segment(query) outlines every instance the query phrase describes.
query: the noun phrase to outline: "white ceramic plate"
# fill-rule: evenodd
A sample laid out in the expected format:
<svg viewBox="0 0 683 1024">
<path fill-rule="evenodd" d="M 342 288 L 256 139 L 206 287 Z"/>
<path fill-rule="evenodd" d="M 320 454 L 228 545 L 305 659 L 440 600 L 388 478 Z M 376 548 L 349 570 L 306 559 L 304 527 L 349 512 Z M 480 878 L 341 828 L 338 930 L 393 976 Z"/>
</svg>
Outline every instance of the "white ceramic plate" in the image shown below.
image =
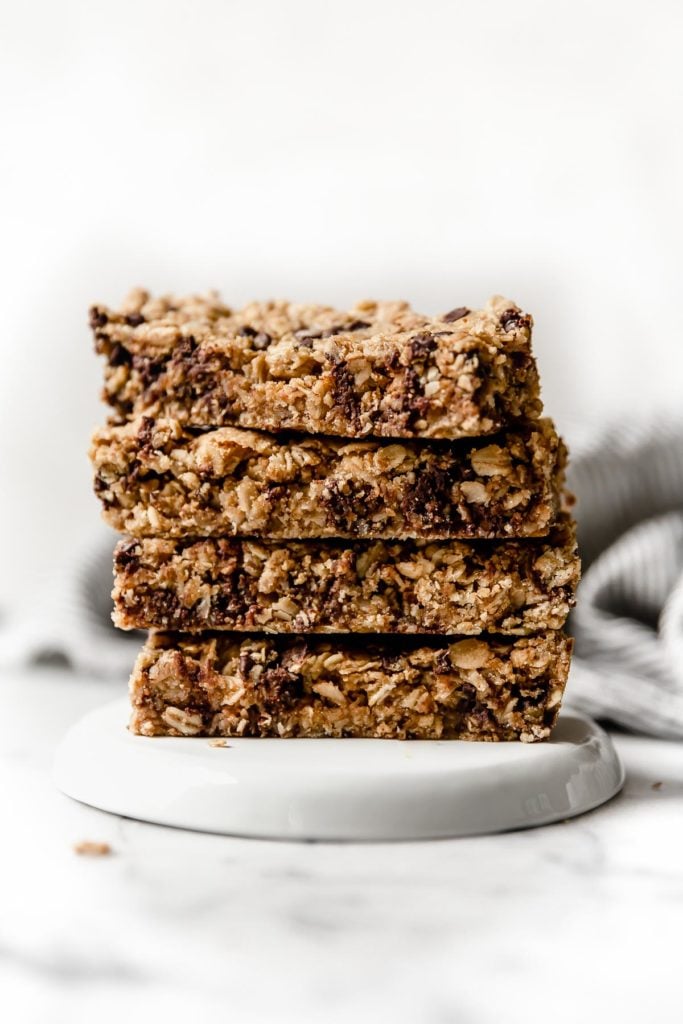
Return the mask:
<svg viewBox="0 0 683 1024">
<path fill-rule="evenodd" d="M 563 712 L 551 741 L 541 744 L 420 741 L 304 739 L 230 739 L 227 747 L 212 747 L 206 738 L 143 738 L 127 732 L 128 704 L 124 698 L 88 714 L 69 731 L 58 751 L 55 767 L 56 784 L 66 795 L 103 810 L 154 823 L 233 835 L 290 839 L 383 840 L 465 836 L 541 825 L 589 811 L 614 796 L 624 783 L 623 768 L 608 735 L 588 718 L 570 711 Z"/>
</svg>

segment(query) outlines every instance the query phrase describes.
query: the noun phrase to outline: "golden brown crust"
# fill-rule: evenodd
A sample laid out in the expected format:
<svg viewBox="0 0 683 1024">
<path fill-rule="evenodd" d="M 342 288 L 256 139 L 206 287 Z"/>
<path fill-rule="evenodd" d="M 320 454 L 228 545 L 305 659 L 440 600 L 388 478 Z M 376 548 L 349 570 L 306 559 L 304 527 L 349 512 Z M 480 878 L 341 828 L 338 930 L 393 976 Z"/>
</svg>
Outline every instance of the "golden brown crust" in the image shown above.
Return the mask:
<svg viewBox="0 0 683 1024">
<path fill-rule="evenodd" d="M 223 538 L 184 541 L 159 538 L 121 540 L 115 552 L 114 621 L 119 628 L 159 629 L 189 632 L 205 630 L 265 631 L 279 633 L 423 633 L 475 635 L 485 632 L 522 635 L 563 626 L 573 602 L 579 574 L 579 562 L 573 525 L 565 518 L 546 540 L 487 542 L 376 542 L 293 541 L 285 543 Z"/>
<path fill-rule="evenodd" d="M 90 311 L 97 350 L 106 358 L 104 394 L 120 419 L 142 415 L 174 419 L 189 427 L 239 426 L 270 431 L 292 430 L 348 437 L 362 436 L 455 438 L 487 435 L 501 430 L 518 418 L 537 418 L 541 411 L 537 370 L 531 351 L 532 319 L 509 300 L 496 296 L 479 312 L 460 308 L 435 319 L 415 313 L 406 302 L 362 302 L 346 313 L 329 307 L 278 302 L 253 303 L 240 310 L 229 310 L 216 295 L 154 298 L 138 288 L 117 312 L 99 304 Z"/>
<path fill-rule="evenodd" d="M 569 668 L 571 640 L 558 631 L 510 641 L 488 638 L 426 645 L 424 639 L 375 642 L 359 639 L 284 637 L 255 638 L 223 633 L 194 638 L 177 634 L 151 634 L 135 665 L 130 684 L 133 711 L 131 731 L 148 736 L 314 736 L 538 741 L 548 737 L 557 717 Z"/>
<path fill-rule="evenodd" d="M 545 536 L 559 513 L 565 451 L 550 420 L 535 421 L 493 438 L 468 439 L 457 442 L 351 442 L 328 438 L 275 436 L 227 427 L 193 436 L 176 422 L 143 418 L 121 425 L 107 427 L 95 433 L 91 454 L 95 470 L 95 489 L 104 506 L 105 519 L 117 530 L 136 536 L 200 537 L 205 536 L 245 536 L 287 539 L 340 537 L 387 539 L 489 538 Z"/>
</svg>

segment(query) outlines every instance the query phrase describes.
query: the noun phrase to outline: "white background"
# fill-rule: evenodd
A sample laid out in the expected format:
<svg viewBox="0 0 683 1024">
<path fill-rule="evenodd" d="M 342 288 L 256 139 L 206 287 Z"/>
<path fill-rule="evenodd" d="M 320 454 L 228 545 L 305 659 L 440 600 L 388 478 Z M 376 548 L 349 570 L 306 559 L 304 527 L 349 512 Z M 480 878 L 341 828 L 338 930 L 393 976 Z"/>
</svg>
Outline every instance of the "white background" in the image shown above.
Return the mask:
<svg viewBox="0 0 683 1024">
<path fill-rule="evenodd" d="M 546 407 L 560 420 L 639 416 L 675 406 L 683 394 L 683 297 L 681 293 L 683 230 L 681 109 L 683 6 L 674 0 L 465 2 L 316 2 L 312 0 L 59 2 L 3 3 L 0 8 L 1 99 L 0 192 L 2 311 L 0 350 L 1 605 L 33 593 L 55 558 L 74 553 L 98 518 L 85 452 L 90 429 L 103 414 L 97 402 L 100 374 L 85 324 L 90 301 L 117 303 L 132 284 L 179 292 L 219 286 L 229 302 L 278 296 L 346 304 L 360 297 L 404 297 L 428 312 L 481 303 L 492 291 L 506 293 L 535 314 Z"/>
</svg>

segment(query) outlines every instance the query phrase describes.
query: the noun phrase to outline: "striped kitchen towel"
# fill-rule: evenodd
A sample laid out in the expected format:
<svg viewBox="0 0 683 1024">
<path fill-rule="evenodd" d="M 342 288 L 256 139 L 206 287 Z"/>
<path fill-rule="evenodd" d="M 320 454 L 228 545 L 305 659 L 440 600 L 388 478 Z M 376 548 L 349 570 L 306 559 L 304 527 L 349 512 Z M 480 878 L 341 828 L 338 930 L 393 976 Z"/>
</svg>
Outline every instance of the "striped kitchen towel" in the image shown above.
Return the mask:
<svg viewBox="0 0 683 1024">
<path fill-rule="evenodd" d="M 578 499 L 576 508 L 584 573 L 571 623 L 577 644 L 567 697 L 573 705 L 637 731 L 674 738 L 683 738 L 683 422 L 661 422 L 644 427 L 610 428 L 585 441 L 576 435 L 568 482 Z"/>
<path fill-rule="evenodd" d="M 93 532 L 77 552 L 64 552 L 35 582 L 35 597 L 29 608 L 14 610 L 0 619 L 0 667 L 10 668 L 38 664 L 55 664 L 64 665 L 89 678 L 127 678 L 142 642 L 142 634 L 136 631 L 127 633 L 115 629 L 111 620 L 112 552 L 117 537 L 111 529 L 95 524 Z"/>
</svg>

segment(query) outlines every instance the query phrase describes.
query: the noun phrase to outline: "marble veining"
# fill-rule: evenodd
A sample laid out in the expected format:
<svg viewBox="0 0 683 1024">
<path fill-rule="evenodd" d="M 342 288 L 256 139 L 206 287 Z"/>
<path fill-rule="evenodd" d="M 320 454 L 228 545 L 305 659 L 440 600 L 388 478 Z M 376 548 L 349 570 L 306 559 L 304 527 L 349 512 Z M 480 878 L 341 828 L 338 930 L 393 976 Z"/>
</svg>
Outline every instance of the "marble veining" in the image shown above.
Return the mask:
<svg viewBox="0 0 683 1024">
<path fill-rule="evenodd" d="M 215 1014 L 234 1021 L 382 1021 L 442 1024 L 594 1020 L 678 1020 L 679 938 L 683 907 L 683 876 L 679 855 L 683 836 L 683 747 L 674 743 L 617 734 L 614 738 L 627 770 L 626 789 L 608 805 L 580 818 L 542 829 L 478 838 L 390 844 L 289 843 L 226 838 L 154 826 L 104 814 L 69 800 L 54 789 L 49 774 L 54 747 L 66 728 L 84 712 L 116 696 L 123 686 L 92 684 L 53 667 L 0 681 L 5 726 L 0 737 L 0 807 L 4 824 L 0 881 L 0 986 L 9 1021 L 204 1020 Z M 85 838 L 111 843 L 111 857 L 77 857 L 72 845 Z"/>
</svg>

